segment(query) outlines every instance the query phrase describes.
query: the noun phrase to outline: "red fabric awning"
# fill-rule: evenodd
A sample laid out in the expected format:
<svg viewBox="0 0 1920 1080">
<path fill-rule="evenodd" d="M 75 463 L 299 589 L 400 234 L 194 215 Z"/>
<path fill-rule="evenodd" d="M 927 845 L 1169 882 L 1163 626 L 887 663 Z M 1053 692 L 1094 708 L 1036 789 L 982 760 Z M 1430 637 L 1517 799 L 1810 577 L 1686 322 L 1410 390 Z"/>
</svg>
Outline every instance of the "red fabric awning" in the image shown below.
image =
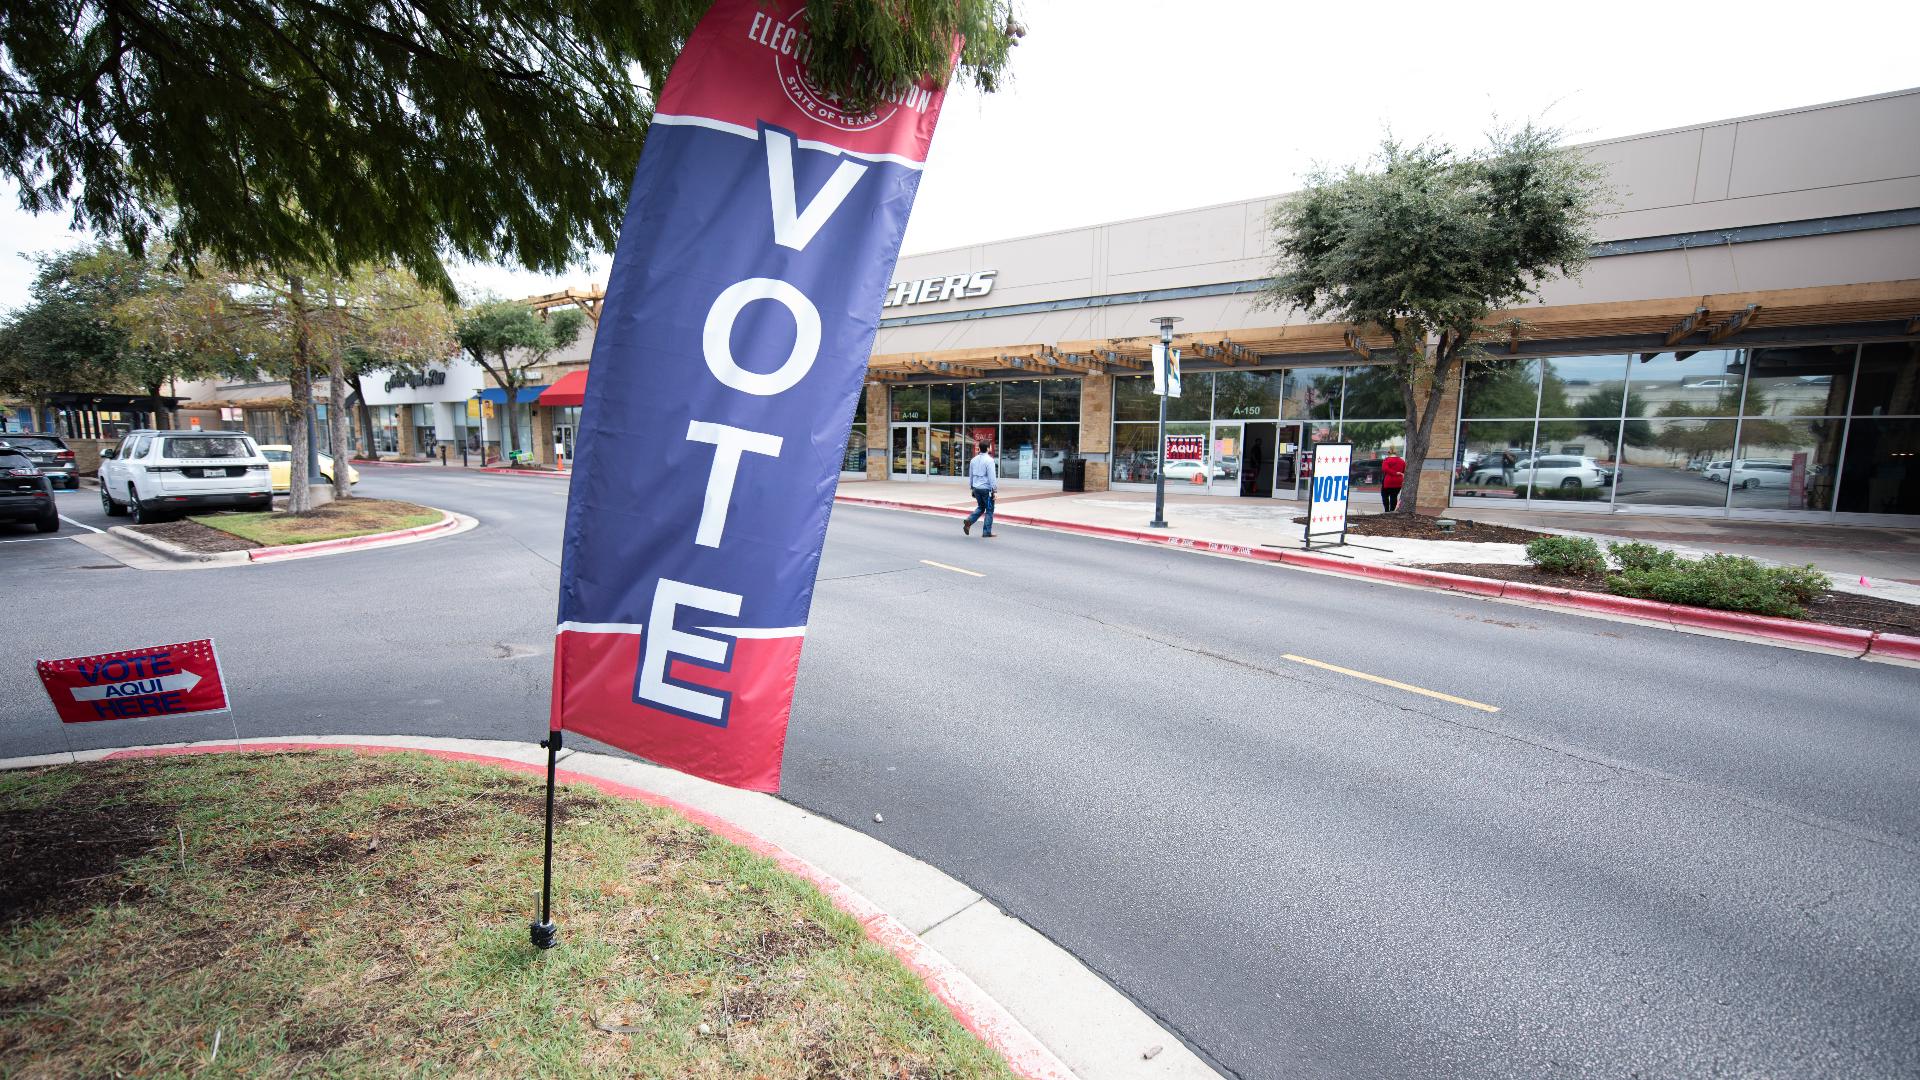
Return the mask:
<svg viewBox="0 0 1920 1080">
<path fill-rule="evenodd" d="M 538 404 L 542 406 L 580 406 L 584 404 L 584 396 L 589 371 L 581 370 L 568 373 L 564 375 L 539 395 Z"/>
</svg>

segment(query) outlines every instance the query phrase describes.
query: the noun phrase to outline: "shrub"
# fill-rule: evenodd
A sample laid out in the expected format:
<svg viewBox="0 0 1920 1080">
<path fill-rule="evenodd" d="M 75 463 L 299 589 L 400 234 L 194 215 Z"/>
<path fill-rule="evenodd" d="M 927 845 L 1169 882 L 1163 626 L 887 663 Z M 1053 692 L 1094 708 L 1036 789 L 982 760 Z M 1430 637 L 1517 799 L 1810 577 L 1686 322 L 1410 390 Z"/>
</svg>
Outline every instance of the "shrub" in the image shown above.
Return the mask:
<svg viewBox="0 0 1920 1080">
<path fill-rule="evenodd" d="M 1549 536 L 1530 541 L 1526 546 L 1527 559 L 1535 566 L 1543 571 L 1585 575 L 1598 575 L 1606 572 L 1607 564 L 1598 546 L 1593 540 L 1583 537 Z"/>
<path fill-rule="evenodd" d="M 1647 571 L 1671 568 L 1682 560 L 1677 553 L 1645 543 L 1631 542 L 1627 543 L 1609 543 L 1608 553 L 1623 572 Z"/>
<path fill-rule="evenodd" d="M 1551 487 L 1542 485 L 1531 488 L 1530 497 L 1536 501 L 1592 501 L 1606 499 L 1610 493 L 1609 488 L 1603 486 L 1595 487 Z M 1517 498 L 1529 498 L 1529 489 L 1524 485 L 1513 488 Z"/>
<path fill-rule="evenodd" d="M 1651 560 L 1637 567 L 1628 565 L 1628 560 L 1638 557 L 1637 551 L 1622 560 L 1622 572 L 1608 578 L 1608 590 L 1620 595 L 1695 606 L 1793 618 L 1804 617 L 1803 605 L 1827 589 L 1827 577 L 1811 566 L 1770 568 L 1744 557 L 1718 554 L 1693 561 L 1672 557 Z"/>
</svg>

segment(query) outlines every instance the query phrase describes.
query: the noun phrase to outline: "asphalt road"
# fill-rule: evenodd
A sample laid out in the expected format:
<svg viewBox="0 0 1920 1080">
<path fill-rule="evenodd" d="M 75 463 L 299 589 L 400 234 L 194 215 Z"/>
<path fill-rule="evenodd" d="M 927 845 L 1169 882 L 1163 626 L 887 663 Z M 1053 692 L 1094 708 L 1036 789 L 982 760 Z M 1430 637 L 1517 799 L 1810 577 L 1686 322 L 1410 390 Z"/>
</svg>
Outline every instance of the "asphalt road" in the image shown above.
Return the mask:
<svg viewBox="0 0 1920 1080">
<path fill-rule="evenodd" d="M 1244 1076 L 1914 1076 L 1920 1060 L 1920 672 L 1185 553 L 1008 528 L 994 541 L 967 538 L 947 519 L 843 506 L 835 511 L 801 671 L 783 795 L 939 865 L 1075 952 L 1227 1071 Z M 44 752 L 64 745 L 26 660 L 206 635 L 218 637 L 242 735 L 409 732 L 534 739 L 544 727 L 564 485 L 549 481 L 370 468 L 361 493 L 415 499 L 481 516 L 483 527 L 452 539 L 340 557 L 197 573 L 132 571 L 66 539 L 0 544 L 0 579 L 19 660 L 0 671 L 0 755 Z M 201 727 L 101 725 L 63 733 L 81 746 L 223 735 L 223 721 Z M 60 497 L 73 520 L 103 526 L 90 491 Z M 1430 697 L 1303 662 L 1313 660 L 1461 699 Z"/>
</svg>

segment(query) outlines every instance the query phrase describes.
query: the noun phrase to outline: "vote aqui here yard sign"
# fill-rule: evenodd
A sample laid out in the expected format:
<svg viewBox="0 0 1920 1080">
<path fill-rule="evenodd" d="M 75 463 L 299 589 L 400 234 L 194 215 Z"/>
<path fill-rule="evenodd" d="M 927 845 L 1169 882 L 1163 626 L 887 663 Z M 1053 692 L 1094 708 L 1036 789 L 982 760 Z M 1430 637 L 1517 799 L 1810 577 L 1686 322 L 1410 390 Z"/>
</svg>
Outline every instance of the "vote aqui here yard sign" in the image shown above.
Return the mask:
<svg viewBox="0 0 1920 1080">
<path fill-rule="evenodd" d="M 212 639 L 200 640 L 71 658 L 37 661 L 38 674 L 63 724 L 148 718 L 224 712 L 230 708 Z"/>
</svg>

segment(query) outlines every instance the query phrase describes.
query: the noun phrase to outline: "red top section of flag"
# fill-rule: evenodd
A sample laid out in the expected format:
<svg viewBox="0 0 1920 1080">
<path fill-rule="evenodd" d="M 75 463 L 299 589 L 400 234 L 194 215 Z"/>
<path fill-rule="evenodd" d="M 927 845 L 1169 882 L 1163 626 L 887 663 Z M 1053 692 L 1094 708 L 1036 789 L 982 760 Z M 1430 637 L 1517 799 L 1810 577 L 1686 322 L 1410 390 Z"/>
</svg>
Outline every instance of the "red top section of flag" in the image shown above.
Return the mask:
<svg viewBox="0 0 1920 1080">
<path fill-rule="evenodd" d="M 674 67 L 656 106 L 656 122 L 717 121 L 755 133 L 762 122 L 790 131 L 797 137 L 866 156 L 885 155 L 916 164 L 925 161 L 944 93 L 930 82 L 889 90 L 871 111 L 851 113 L 839 98 L 820 89 L 809 78 L 806 61 L 813 47 L 803 0 L 718 0 L 701 20 Z"/>
<path fill-rule="evenodd" d="M 63 723 L 134 719 L 225 711 L 229 704 L 211 638 L 66 659 L 37 661 L 38 674 Z"/>
</svg>

